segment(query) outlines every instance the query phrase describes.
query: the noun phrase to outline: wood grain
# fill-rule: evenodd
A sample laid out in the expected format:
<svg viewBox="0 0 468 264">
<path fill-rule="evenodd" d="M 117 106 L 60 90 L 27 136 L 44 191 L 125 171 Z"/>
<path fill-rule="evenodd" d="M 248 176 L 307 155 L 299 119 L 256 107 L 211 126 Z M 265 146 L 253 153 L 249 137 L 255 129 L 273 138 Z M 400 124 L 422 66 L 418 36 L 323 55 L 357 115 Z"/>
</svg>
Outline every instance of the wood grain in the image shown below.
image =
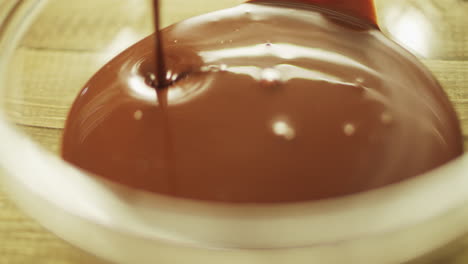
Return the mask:
<svg viewBox="0 0 468 264">
<path fill-rule="evenodd" d="M 30 29 L 14 56 L 10 69 L 6 100 L 6 110 L 11 121 L 16 124 L 18 129 L 47 150 L 58 154 L 61 135 L 67 113 L 74 98 L 89 77 L 110 58 L 129 45 L 151 32 L 151 24 L 148 1 L 108 0 L 86 0 L 74 1 L 50 0 L 49 4 Z M 95 264 L 104 262 L 69 245 L 47 231 L 21 212 L 0 192 L 0 264 L 82 264 Z M 466 145 L 468 148 L 468 61 L 459 61 L 425 60 L 424 63 L 432 70 L 443 86 L 453 103 L 462 122 Z M 236 0 L 199 0 L 194 3 L 183 0 L 168 0 L 163 2 L 163 14 L 169 14 L 163 17 L 163 24 L 167 25 L 194 15 L 234 5 L 244 1 Z M 468 252 L 464 251 L 439 263 L 454 264 L 468 263 Z M 4 5 L 11 0 L 0 0 L 0 8 Z"/>
<path fill-rule="evenodd" d="M 8 200 L 5 196 L 0 195 L 0 264 L 68 264 L 72 263 L 83 264 L 104 264 L 105 262 L 78 249 L 61 240 L 51 233 L 47 231 L 34 221 L 19 211 L 13 203 Z"/>
</svg>

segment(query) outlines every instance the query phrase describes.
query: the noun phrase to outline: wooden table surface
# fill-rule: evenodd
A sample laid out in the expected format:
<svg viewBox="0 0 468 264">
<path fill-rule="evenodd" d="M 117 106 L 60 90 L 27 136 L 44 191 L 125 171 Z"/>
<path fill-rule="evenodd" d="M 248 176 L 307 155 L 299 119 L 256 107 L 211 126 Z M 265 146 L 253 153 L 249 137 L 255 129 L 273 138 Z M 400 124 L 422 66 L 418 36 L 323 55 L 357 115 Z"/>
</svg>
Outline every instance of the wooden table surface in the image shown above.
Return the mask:
<svg viewBox="0 0 468 264">
<path fill-rule="evenodd" d="M 148 10 L 143 6 L 131 6 L 132 1 L 120 0 L 105 0 L 101 1 L 89 0 L 73 1 L 51 0 L 49 4 L 22 41 L 15 55 L 11 71 L 22 76 L 20 85 L 27 88 L 20 94 L 13 92 L 8 95 L 7 110 L 18 127 L 40 144 L 52 152 L 57 153 L 62 128 L 68 108 L 81 85 L 108 59 L 131 42 L 151 32 Z M 40 225 L 17 209 L 13 203 L 2 193 L 0 184 L 0 264 L 83 264 L 106 263 L 70 245 L 44 229 Z M 431 69 L 445 88 L 456 108 L 462 121 L 466 143 L 468 143 L 468 60 L 424 60 L 423 62 Z M 242 2 L 238 0 L 196 0 L 197 4 L 188 4 L 196 1 L 168 0 L 164 7 L 165 17 L 163 24 L 167 25 L 191 16 Z M 80 2 L 83 7 L 82 12 L 103 12 L 94 20 L 65 13 L 61 15 L 57 10 L 64 9 L 71 4 L 79 10 Z M 463 252 L 446 261 L 442 263 L 468 263 L 468 259 Z M 102 48 L 110 43 L 113 53 L 101 53 Z M 115 20 L 119 12 L 128 19 Z M 128 17 L 130 11 L 141 15 Z M 94 31 L 85 30 L 86 26 L 92 27 Z M 13 0 L 0 0 L 0 8 L 2 3 Z M 96 37 L 92 32 L 103 35 Z M 94 40 L 103 38 L 102 43 Z M 129 30 L 130 26 L 139 30 Z M 90 5 L 96 10 L 89 10 Z M 114 2 L 119 2 L 119 8 Z M 62 28 L 65 23 L 68 28 Z M 109 42 L 110 37 L 115 39 Z"/>
</svg>

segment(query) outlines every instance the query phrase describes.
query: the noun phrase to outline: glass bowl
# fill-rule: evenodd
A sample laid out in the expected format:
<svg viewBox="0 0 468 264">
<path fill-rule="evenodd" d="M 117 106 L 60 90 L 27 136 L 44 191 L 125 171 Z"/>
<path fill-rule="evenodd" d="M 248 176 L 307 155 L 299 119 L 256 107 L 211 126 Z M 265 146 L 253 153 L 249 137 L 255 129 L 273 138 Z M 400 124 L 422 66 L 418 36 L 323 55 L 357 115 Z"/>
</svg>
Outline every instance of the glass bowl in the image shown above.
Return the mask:
<svg viewBox="0 0 468 264">
<path fill-rule="evenodd" d="M 7 0 L 0 3 L 0 98 L 0 133 L 1 139 L 0 158 L 1 178 L 5 190 L 22 209 L 51 231 L 72 244 L 105 259 L 118 263 L 250 263 L 255 264 L 298 263 L 423 263 L 448 256 L 463 246 L 463 238 L 468 232 L 468 155 L 424 175 L 381 189 L 340 198 L 313 202 L 275 205 L 238 205 L 185 200 L 147 193 L 123 187 L 89 175 L 63 162 L 58 155 L 61 133 L 67 113 L 77 93 L 90 76 L 108 60 L 133 43 L 152 32 L 149 0 L 89 0 L 75 1 Z M 439 78 L 457 108 L 465 130 L 468 125 L 468 95 L 467 78 L 462 75 L 464 62 L 425 61 Z M 239 4 L 239 0 L 200 0 L 195 4 L 180 0 L 163 1 L 164 25 L 169 24 L 194 15 Z"/>
<path fill-rule="evenodd" d="M 385 32 L 400 44 L 415 54 L 424 58 L 450 60 L 468 60 L 468 29 L 466 26 L 468 22 L 468 18 L 466 15 L 468 11 L 468 1 L 462 0 L 396 0 L 392 1 L 381 1 L 383 11 L 380 15 L 381 21 L 381 28 Z"/>
</svg>

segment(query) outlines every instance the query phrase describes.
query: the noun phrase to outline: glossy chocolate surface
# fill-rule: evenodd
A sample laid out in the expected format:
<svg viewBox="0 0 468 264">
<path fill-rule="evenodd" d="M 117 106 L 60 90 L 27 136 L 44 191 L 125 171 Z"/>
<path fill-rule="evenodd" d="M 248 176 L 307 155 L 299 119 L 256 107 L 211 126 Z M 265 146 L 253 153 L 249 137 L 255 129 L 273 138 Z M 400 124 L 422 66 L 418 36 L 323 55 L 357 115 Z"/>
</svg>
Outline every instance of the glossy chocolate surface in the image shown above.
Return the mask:
<svg viewBox="0 0 468 264">
<path fill-rule="evenodd" d="M 150 36 L 125 51 L 102 68 L 85 86 L 72 107 L 63 137 L 63 158 L 79 167 L 116 182 L 148 191 L 185 198 L 238 203 L 271 203 L 306 201 L 342 196 L 385 186 L 431 170 L 462 154 L 462 141 L 458 120 L 447 97 L 429 72 L 408 53 L 384 37 L 374 24 L 310 5 L 296 4 L 287 5 L 267 4 L 263 0 L 193 18 L 162 30 L 168 80 L 174 82 L 157 95 L 154 88 L 149 85 L 154 68 L 154 37 Z"/>
</svg>

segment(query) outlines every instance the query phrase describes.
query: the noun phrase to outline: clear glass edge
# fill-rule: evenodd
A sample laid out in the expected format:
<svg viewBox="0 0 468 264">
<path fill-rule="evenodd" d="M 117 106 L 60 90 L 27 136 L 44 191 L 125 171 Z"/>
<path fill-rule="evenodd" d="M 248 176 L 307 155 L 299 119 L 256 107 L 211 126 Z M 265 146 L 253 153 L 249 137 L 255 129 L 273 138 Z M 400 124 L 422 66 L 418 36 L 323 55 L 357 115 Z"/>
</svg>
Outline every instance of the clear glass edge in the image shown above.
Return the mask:
<svg viewBox="0 0 468 264">
<path fill-rule="evenodd" d="M 444 218 L 454 209 L 464 207 L 468 199 L 468 154 L 439 169 L 422 176 L 386 188 L 342 198 L 308 203 L 273 205 L 228 205 L 178 199 L 131 190 L 92 178 L 41 149 L 29 139 L 9 125 L 0 108 L 0 135 L 4 140 L 0 154 L 0 164 L 7 173 L 1 177 L 11 198 L 19 203 L 26 211 L 33 212 L 38 204 L 66 212 L 71 218 L 78 217 L 83 220 L 117 232 L 147 240 L 164 241 L 189 247 L 202 247 L 224 249 L 276 249 L 318 247 L 354 241 L 364 237 L 389 234 L 439 218 Z M 23 1 L 21 10 L 9 21 L 1 41 L 0 81 L 5 83 L 8 60 L 32 19 L 45 0 Z M 51 216 L 42 215 L 38 212 L 34 216 L 53 231 L 55 226 L 49 226 Z M 468 226 L 459 225 L 460 231 L 467 232 Z"/>
</svg>

